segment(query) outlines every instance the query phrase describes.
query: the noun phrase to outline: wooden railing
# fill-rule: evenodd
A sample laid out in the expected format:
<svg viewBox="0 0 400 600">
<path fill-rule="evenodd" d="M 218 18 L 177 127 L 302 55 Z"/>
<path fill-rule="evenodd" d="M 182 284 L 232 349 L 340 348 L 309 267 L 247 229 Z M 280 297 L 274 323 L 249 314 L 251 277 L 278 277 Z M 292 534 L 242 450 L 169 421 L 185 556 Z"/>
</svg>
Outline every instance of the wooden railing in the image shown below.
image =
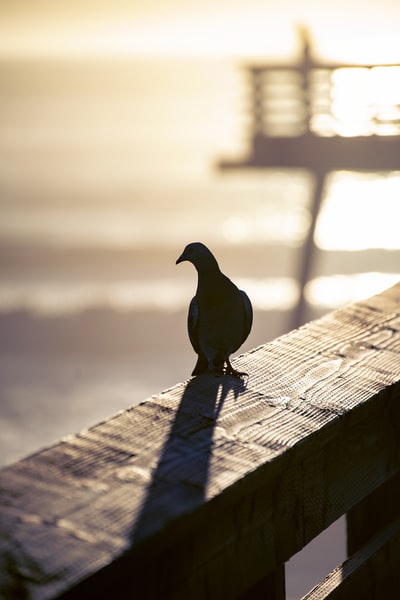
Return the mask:
<svg viewBox="0 0 400 600">
<path fill-rule="evenodd" d="M 204 375 L 178 385 L 79 434 L 1 470 L 0 475 L 0 597 L 5 598 L 171 598 L 176 599 L 285 598 L 284 562 L 343 514 L 347 514 L 349 557 L 306 597 L 315 598 L 400 598 L 400 307 L 400 283 L 384 293 L 328 315 L 237 358 L 235 364 L 249 373 L 248 381 Z"/>
</svg>

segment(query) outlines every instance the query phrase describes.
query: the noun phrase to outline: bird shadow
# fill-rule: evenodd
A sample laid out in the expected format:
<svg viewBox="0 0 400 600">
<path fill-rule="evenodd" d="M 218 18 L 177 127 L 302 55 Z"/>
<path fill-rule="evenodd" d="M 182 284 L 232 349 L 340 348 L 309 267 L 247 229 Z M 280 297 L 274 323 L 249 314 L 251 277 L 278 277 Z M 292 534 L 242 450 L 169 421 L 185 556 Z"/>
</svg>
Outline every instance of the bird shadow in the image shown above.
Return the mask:
<svg viewBox="0 0 400 600">
<path fill-rule="evenodd" d="M 131 544 L 133 545 L 157 532 L 176 517 L 190 513 L 205 502 L 210 475 L 210 467 L 213 450 L 213 439 L 218 419 L 227 396 L 232 393 L 235 400 L 246 388 L 245 381 L 236 377 L 226 375 L 221 377 L 205 374 L 190 379 L 184 388 L 169 431 L 160 453 L 158 462 L 154 469 L 139 513 L 131 530 Z"/>
</svg>

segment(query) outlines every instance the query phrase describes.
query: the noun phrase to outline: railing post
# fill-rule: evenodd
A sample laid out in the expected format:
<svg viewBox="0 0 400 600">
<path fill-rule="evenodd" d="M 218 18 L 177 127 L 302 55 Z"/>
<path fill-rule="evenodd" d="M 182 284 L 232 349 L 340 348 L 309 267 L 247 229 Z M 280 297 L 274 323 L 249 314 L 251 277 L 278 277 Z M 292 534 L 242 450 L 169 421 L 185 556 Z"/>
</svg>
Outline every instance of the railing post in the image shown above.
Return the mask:
<svg viewBox="0 0 400 600">
<path fill-rule="evenodd" d="M 300 296 L 296 307 L 293 311 L 291 319 L 291 325 L 293 329 L 300 326 L 307 320 L 307 304 L 305 296 L 305 288 L 307 283 L 311 278 L 313 266 L 313 259 L 315 252 L 315 243 L 314 238 L 318 216 L 320 211 L 326 178 L 326 171 L 321 168 L 318 172 L 316 169 L 315 186 L 311 200 L 310 211 L 310 222 L 309 231 L 303 246 L 303 251 L 300 256 L 300 263 L 298 268 Z"/>
<path fill-rule="evenodd" d="M 400 472 L 399 472 L 391 478 L 347 512 L 347 551 L 349 557 L 356 552 L 376 534 L 392 521 L 398 517 L 400 512 Z M 395 590 L 400 590 L 400 572 L 397 563 L 391 572 L 389 577 L 385 576 L 382 585 L 386 591 Z M 392 552 L 389 543 L 386 550 L 385 571 L 386 573 L 389 565 Z M 374 565 L 373 580 L 377 581 L 380 578 Z"/>
<path fill-rule="evenodd" d="M 260 581 L 240 596 L 240 600 L 285 600 L 285 566 L 283 563 L 274 571 Z"/>
<path fill-rule="evenodd" d="M 398 518 L 400 511 L 400 471 L 371 494 L 351 509 L 347 514 L 347 550 L 349 557 L 362 548 L 372 537 Z M 395 598 L 400 591 L 399 548 L 397 537 L 388 539 L 384 547 L 381 560 L 372 561 L 365 568 L 369 570 L 364 575 L 365 580 L 373 581 L 379 586 L 379 590 L 371 590 L 371 598 Z"/>
</svg>

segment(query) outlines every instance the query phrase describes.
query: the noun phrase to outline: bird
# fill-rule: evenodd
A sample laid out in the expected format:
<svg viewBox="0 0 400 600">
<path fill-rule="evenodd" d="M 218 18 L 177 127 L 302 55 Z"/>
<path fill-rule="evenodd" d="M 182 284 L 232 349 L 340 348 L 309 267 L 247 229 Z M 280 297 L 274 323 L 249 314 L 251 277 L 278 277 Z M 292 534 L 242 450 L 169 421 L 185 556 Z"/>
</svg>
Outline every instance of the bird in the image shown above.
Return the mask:
<svg viewBox="0 0 400 600">
<path fill-rule="evenodd" d="M 202 242 L 192 242 L 187 245 L 176 261 L 177 264 L 187 261 L 191 262 L 197 270 L 198 280 L 196 293 L 190 302 L 187 321 L 188 334 L 192 346 L 198 357 L 191 376 L 196 376 L 208 372 L 217 376 L 228 374 L 239 378 L 248 376 L 248 374 L 234 369 L 231 364 L 230 357 L 246 340 L 251 330 L 253 319 L 253 311 L 251 301 L 245 292 L 241 290 L 225 275 L 221 272 L 217 260 L 209 249 Z"/>
</svg>

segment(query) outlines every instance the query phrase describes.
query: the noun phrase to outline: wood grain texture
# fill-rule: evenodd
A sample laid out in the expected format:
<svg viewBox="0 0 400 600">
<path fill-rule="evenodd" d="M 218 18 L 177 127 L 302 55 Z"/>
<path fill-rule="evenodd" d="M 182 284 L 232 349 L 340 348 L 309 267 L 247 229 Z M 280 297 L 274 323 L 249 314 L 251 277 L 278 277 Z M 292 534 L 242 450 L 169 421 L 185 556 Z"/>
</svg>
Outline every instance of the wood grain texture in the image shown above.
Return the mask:
<svg viewBox="0 0 400 600">
<path fill-rule="evenodd" d="M 335 312 L 237 358 L 233 364 L 250 375 L 246 382 L 227 376 L 218 378 L 206 375 L 191 379 L 122 412 L 99 424 L 0 471 L 0 593 L 7 598 L 87 598 L 90 593 L 99 598 L 236 598 L 269 574 L 280 569 L 283 562 L 400 469 L 400 283 L 380 295 Z"/>
</svg>

